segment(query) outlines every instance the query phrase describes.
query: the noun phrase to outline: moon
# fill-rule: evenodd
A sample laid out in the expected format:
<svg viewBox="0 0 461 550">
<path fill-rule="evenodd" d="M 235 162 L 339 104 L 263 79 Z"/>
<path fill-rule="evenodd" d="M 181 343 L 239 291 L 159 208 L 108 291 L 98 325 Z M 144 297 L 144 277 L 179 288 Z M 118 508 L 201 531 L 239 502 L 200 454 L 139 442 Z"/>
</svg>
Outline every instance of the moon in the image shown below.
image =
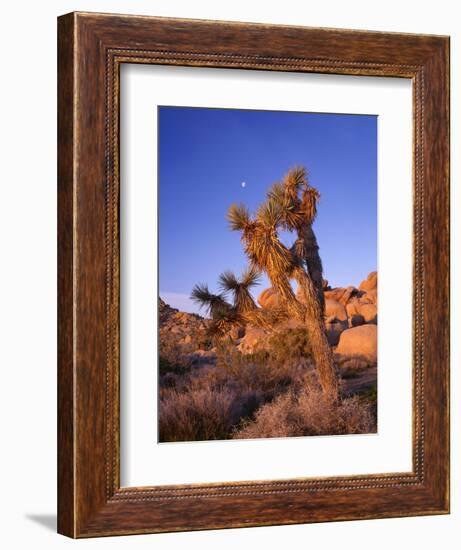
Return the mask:
<svg viewBox="0 0 461 550">
<path fill-rule="evenodd" d="M 245 188 L 246 187 L 246 183 L 247 182 L 243 181 L 241 183 L 242 188 Z"/>
</svg>

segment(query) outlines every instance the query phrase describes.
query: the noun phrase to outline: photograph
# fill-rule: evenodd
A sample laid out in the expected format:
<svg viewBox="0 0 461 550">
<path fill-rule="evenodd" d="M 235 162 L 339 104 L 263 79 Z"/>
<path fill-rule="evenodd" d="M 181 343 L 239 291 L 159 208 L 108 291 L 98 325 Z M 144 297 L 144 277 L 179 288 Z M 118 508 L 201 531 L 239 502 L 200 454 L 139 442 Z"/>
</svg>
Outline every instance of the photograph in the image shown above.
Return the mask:
<svg viewBox="0 0 461 550">
<path fill-rule="evenodd" d="M 293 112 L 158 105 L 158 292 L 154 306 L 158 311 L 158 428 L 158 443 L 341 435 L 378 433 L 378 301 L 377 186 L 378 116 L 374 114 Z"/>
</svg>

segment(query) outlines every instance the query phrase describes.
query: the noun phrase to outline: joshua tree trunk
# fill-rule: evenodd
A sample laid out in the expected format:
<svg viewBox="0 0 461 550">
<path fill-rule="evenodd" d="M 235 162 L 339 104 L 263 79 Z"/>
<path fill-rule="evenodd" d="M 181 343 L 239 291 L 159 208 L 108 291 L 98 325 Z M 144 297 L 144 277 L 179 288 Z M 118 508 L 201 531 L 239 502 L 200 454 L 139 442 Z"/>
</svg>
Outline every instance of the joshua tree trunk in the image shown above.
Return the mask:
<svg viewBox="0 0 461 550">
<path fill-rule="evenodd" d="M 288 278 L 284 277 L 269 277 L 272 285 L 279 295 L 284 303 L 286 308 L 289 313 L 302 322 L 304 322 L 305 316 L 305 307 L 297 299 L 294 293 Z"/>
<path fill-rule="evenodd" d="M 313 358 L 317 367 L 320 383 L 324 392 L 331 396 L 334 400 L 338 398 L 339 388 L 333 361 L 333 355 L 326 336 L 323 320 L 323 314 L 317 295 L 316 289 L 308 273 L 301 266 L 294 269 L 293 275 L 303 296 L 305 305 L 304 319 L 311 344 Z"/>
<path fill-rule="evenodd" d="M 333 356 L 327 339 L 323 322 L 323 316 L 316 289 L 308 273 L 301 267 L 296 267 L 293 272 L 293 276 L 298 285 L 303 297 L 304 305 L 297 299 L 287 277 L 270 276 L 272 285 L 278 292 L 286 306 L 287 310 L 305 325 L 311 344 L 312 354 L 317 370 L 322 390 L 334 400 L 338 399 L 339 387 L 333 361 Z"/>
<path fill-rule="evenodd" d="M 316 237 L 311 224 L 304 224 L 298 234 L 298 237 L 302 239 L 304 244 L 305 257 L 304 257 L 309 275 L 315 287 L 321 310 L 323 317 L 325 303 L 323 287 L 323 268 L 319 252 L 319 248 Z"/>
</svg>

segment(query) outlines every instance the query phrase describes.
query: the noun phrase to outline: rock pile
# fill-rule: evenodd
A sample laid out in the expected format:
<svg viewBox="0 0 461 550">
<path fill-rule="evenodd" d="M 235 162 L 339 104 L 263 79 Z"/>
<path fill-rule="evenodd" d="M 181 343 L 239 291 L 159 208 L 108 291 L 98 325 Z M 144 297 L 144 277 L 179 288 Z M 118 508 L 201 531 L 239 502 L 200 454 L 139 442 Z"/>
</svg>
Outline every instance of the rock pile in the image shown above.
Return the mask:
<svg viewBox="0 0 461 550">
<path fill-rule="evenodd" d="M 332 347 L 337 347 L 335 352 L 345 354 L 362 354 L 376 357 L 376 327 L 378 320 L 377 306 L 378 296 L 378 277 L 377 272 L 371 272 L 365 280 L 361 282 L 358 288 L 352 286 L 335 288 L 331 289 L 326 281 L 324 285 L 325 307 L 325 324 L 328 341 Z M 279 304 L 279 298 L 276 291 L 271 288 L 263 291 L 257 300 L 263 308 L 272 308 Z M 373 325 L 372 328 L 359 329 L 366 325 Z"/>
<path fill-rule="evenodd" d="M 344 355 L 360 355 L 368 357 L 372 361 L 377 361 L 377 326 L 378 318 L 377 305 L 378 295 L 377 288 L 378 284 L 377 272 L 371 272 L 365 280 L 361 282 L 358 289 L 354 287 L 340 288 L 325 291 L 326 304 L 325 315 L 325 323 L 328 339 L 331 346 L 337 346 L 335 352 Z"/>
<path fill-rule="evenodd" d="M 200 363 L 211 358 L 214 359 L 215 355 L 211 349 L 211 342 L 207 334 L 207 330 L 209 325 L 209 321 L 198 315 L 179 311 L 165 303 L 160 297 L 159 300 L 158 312 L 159 324 L 159 333 L 160 355 L 171 362 L 177 364 L 188 365 L 196 363 Z"/>
<path fill-rule="evenodd" d="M 338 345 L 335 351 L 339 354 L 344 355 L 359 355 L 368 359 L 372 362 L 377 362 L 377 326 L 374 324 L 365 324 L 344 331 L 341 334 Z"/>
</svg>

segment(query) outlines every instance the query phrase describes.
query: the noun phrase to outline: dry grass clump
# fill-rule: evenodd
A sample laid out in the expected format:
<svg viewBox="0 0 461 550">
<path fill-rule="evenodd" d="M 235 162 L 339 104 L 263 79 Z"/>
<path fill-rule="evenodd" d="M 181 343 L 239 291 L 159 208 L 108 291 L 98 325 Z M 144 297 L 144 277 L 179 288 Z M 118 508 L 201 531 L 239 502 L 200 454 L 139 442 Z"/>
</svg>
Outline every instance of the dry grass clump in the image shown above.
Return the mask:
<svg viewBox="0 0 461 550">
<path fill-rule="evenodd" d="M 191 361 L 188 354 L 189 350 L 180 349 L 174 342 L 170 342 L 160 341 L 159 366 L 159 370 L 160 374 L 163 374 L 177 368 L 186 368 L 190 367 Z"/>
<path fill-rule="evenodd" d="M 281 331 L 277 331 L 269 338 L 268 345 L 269 354 L 277 363 L 287 363 L 294 364 L 298 363 L 301 358 L 305 359 L 312 363 L 312 347 L 307 332 L 304 328 L 292 328 Z"/>
<path fill-rule="evenodd" d="M 234 434 L 235 438 L 241 439 L 322 435 L 359 434 L 376 433 L 376 422 L 372 404 L 357 397 L 346 398 L 335 402 L 326 397 L 317 385 L 309 385 L 298 393 L 291 390 L 277 397 L 273 402 L 265 404 L 256 412 L 254 420 L 247 420 L 243 421 L 239 430 Z"/>
<path fill-rule="evenodd" d="M 251 415 L 260 404 L 261 398 L 258 392 L 247 392 L 240 395 L 229 389 L 217 390 L 204 389 L 188 392 L 179 392 L 174 389 L 163 389 L 161 393 L 159 404 L 159 442 L 190 441 L 200 441 L 230 438 L 235 427 L 242 418 Z"/>
<path fill-rule="evenodd" d="M 305 350 L 306 342 L 302 339 L 296 342 L 287 337 L 284 342 L 281 334 L 271 338 L 267 347 L 253 353 L 243 354 L 231 345 L 220 345 L 217 350 L 217 367 L 208 375 L 214 379 L 214 385 L 219 387 L 230 385 L 237 386 L 243 391 L 260 390 L 264 394 L 266 402 L 289 388 L 300 388 L 304 383 L 304 376 L 314 368 L 308 352 Z"/>
<path fill-rule="evenodd" d="M 338 368 L 343 379 L 353 378 L 361 374 L 365 370 L 372 367 L 376 367 L 377 363 L 369 360 L 367 357 L 359 355 L 345 355 L 335 354 L 335 362 Z"/>
<path fill-rule="evenodd" d="M 174 374 L 182 375 L 190 371 L 190 361 L 186 361 L 185 359 L 172 361 L 163 356 L 159 356 L 159 372 L 160 378 L 168 377 L 169 375 Z"/>
</svg>

